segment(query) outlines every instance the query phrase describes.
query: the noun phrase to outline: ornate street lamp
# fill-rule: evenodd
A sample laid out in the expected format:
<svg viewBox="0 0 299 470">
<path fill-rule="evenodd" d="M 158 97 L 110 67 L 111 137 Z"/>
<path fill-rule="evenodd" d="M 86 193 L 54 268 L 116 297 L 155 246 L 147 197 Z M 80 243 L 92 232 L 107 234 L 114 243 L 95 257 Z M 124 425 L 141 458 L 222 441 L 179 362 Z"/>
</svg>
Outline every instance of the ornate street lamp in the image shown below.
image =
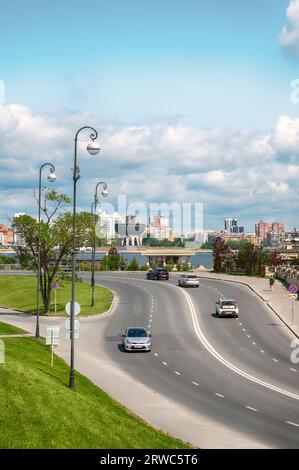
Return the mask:
<svg viewBox="0 0 299 470">
<path fill-rule="evenodd" d="M 41 274 L 41 261 L 40 238 L 40 234 L 41 212 L 41 187 L 42 171 L 46 166 L 50 167 L 50 170 L 47 179 L 52 183 L 56 181 L 55 166 L 51 163 L 44 163 L 39 170 L 39 185 L 38 208 L 38 243 L 37 250 L 38 248 L 37 267 L 37 291 L 36 314 L 36 330 L 35 337 L 38 338 L 40 337 L 40 327 L 39 323 L 40 305 L 40 296 Z"/>
<path fill-rule="evenodd" d="M 77 182 L 80 177 L 80 169 L 77 163 L 77 149 L 78 137 L 81 131 L 88 129 L 92 131 L 90 135 L 91 140 L 87 146 L 87 151 L 92 155 L 97 155 L 100 151 L 100 147 L 96 141 L 98 134 L 96 130 L 92 127 L 88 126 L 83 126 L 85 127 L 80 128 L 75 135 L 74 157 L 73 176 L 73 214 L 72 235 L 73 239 L 72 248 L 72 295 L 71 300 L 70 331 L 71 347 L 70 370 L 70 378 L 69 387 L 73 389 L 75 385 L 74 372 L 74 340 L 75 296 L 75 274 L 76 240 L 76 188 Z"/>
<path fill-rule="evenodd" d="M 91 307 L 95 306 L 94 305 L 94 300 L 95 280 L 95 263 L 96 241 L 96 229 L 95 231 L 96 225 L 97 206 L 98 200 L 98 189 L 101 185 L 103 189 L 101 193 L 102 197 L 106 197 L 108 196 L 107 185 L 105 182 L 99 182 L 96 186 L 94 196 L 94 201 L 92 205 L 93 206 L 94 214 L 94 226 L 93 237 L 92 258 L 92 265 L 91 282 L 92 292 L 91 303 Z"/>
</svg>

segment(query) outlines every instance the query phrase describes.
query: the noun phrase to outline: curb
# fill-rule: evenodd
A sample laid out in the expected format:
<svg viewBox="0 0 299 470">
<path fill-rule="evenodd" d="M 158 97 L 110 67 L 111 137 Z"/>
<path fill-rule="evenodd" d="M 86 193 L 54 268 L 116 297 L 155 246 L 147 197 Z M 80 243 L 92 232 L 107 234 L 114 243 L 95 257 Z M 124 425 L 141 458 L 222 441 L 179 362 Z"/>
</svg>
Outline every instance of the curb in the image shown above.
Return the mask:
<svg viewBox="0 0 299 470">
<path fill-rule="evenodd" d="M 219 278 L 215 278 L 209 277 L 208 276 L 202 277 L 199 275 L 198 277 L 202 279 L 207 279 L 216 281 L 220 281 L 229 282 L 237 284 L 244 285 L 247 287 L 257 296 L 264 302 L 265 302 L 267 306 L 271 309 L 273 313 L 275 313 L 278 317 L 289 330 L 299 339 L 299 334 L 294 331 L 291 326 L 286 323 L 286 322 L 279 314 L 271 305 L 269 301 L 270 300 L 267 300 L 260 294 L 256 291 L 254 289 L 252 286 L 245 282 L 233 280 Z"/>
</svg>

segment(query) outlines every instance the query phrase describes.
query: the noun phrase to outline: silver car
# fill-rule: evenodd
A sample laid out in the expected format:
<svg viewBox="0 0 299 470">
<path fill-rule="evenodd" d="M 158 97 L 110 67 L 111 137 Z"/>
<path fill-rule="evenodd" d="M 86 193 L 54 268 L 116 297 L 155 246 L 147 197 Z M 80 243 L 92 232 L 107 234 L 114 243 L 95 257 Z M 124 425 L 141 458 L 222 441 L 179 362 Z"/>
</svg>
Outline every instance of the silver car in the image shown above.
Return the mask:
<svg viewBox="0 0 299 470">
<path fill-rule="evenodd" d="M 239 309 L 237 303 L 234 299 L 220 299 L 220 300 L 216 302 L 216 313 L 218 317 L 233 316 L 231 317 L 238 318 L 239 314 Z"/>
<path fill-rule="evenodd" d="M 178 285 L 182 287 L 199 287 L 199 279 L 196 275 L 188 274 L 186 275 L 181 275 L 179 279 L 178 280 Z"/>
<path fill-rule="evenodd" d="M 141 350 L 146 351 L 151 351 L 152 344 L 151 343 L 151 334 L 146 331 L 145 328 L 139 327 L 130 327 L 125 330 L 125 334 L 122 335 L 122 344 L 125 351 Z"/>
</svg>

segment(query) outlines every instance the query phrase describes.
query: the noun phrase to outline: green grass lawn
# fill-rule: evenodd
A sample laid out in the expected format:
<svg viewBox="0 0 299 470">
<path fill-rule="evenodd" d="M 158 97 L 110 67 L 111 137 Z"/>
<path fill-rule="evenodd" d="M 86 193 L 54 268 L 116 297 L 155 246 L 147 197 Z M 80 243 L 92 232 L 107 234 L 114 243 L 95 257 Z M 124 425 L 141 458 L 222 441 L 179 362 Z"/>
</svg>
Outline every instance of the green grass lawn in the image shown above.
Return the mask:
<svg viewBox="0 0 299 470">
<path fill-rule="evenodd" d="M 0 335 L 4 335 L 19 334 L 26 333 L 25 331 L 21 329 L 5 323 L 1 322 L 0 323 Z"/>
<path fill-rule="evenodd" d="M 23 311 L 27 313 L 35 313 L 36 309 L 36 280 L 35 276 L 0 276 L 0 306 Z M 80 315 L 89 315 L 101 313 L 107 311 L 111 304 L 114 295 L 106 288 L 99 286 L 95 286 L 95 306 L 90 308 L 91 296 L 91 288 L 89 283 L 79 280 L 76 284 L 76 301 L 80 303 L 81 307 L 81 311 Z M 71 281 L 60 281 L 60 287 L 57 291 L 57 315 L 66 315 L 65 310 L 65 304 L 71 300 Z M 54 291 L 52 291 L 51 308 L 51 314 L 54 314 Z M 44 314 L 43 302 L 41 298 L 41 314 Z"/>
<path fill-rule="evenodd" d="M 2 431 L 0 435 L 0 448 L 114 448 L 188 448 L 188 445 L 156 430 L 134 416 L 86 378 L 76 372 L 76 390 L 69 390 L 68 385 L 69 369 L 65 362 L 58 357 L 54 358 L 54 369 L 50 365 L 50 349 L 42 343 L 34 339 L 28 338 L 5 338 L 5 364 L 0 364 L 0 427 Z"/>
</svg>

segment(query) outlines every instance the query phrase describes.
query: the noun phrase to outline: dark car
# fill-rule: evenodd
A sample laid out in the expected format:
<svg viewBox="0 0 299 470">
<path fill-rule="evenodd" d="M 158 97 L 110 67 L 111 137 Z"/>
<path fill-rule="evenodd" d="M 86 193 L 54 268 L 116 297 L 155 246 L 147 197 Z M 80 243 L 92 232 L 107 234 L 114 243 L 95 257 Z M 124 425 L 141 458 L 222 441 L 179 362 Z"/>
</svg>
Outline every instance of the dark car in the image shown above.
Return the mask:
<svg viewBox="0 0 299 470">
<path fill-rule="evenodd" d="M 168 271 L 164 268 L 156 268 L 152 270 L 151 270 L 147 273 L 146 278 L 152 280 L 167 280 L 169 279 L 169 275 Z"/>
</svg>

